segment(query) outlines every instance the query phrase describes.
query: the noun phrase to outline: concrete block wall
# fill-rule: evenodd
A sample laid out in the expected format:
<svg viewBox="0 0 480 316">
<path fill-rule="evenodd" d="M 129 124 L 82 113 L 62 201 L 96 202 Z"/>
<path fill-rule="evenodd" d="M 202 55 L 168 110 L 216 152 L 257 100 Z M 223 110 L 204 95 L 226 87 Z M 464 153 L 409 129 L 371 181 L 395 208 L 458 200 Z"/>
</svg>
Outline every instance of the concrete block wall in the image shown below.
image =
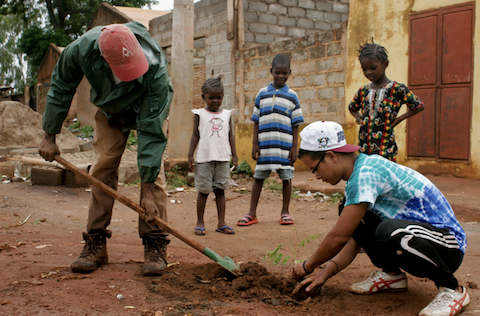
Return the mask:
<svg viewBox="0 0 480 316">
<path fill-rule="evenodd" d="M 244 17 L 245 43 L 247 47 L 252 47 L 261 44 L 287 40 L 313 34 L 319 31 L 331 30 L 341 27 L 342 23 L 348 20 L 349 6 L 349 0 L 244 0 Z"/>
<path fill-rule="evenodd" d="M 243 93 L 244 105 L 240 104 L 239 122 L 249 122 L 255 102 L 255 97 L 259 90 L 273 81 L 270 72 L 272 60 L 279 52 L 290 56 L 292 73 L 287 82 L 288 86 L 298 94 L 306 124 L 318 120 L 332 120 L 345 124 L 345 106 L 344 83 L 346 71 L 346 43 L 344 39 L 346 30 L 345 25 L 336 29 L 322 31 L 302 37 L 281 42 L 277 42 L 239 51 L 235 53 L 237 77 L 243 72 L 244 82 L 238 82 L 236 91 L 237 105 L 241 99 Z"/>
<path fill-rule="evenodd" d="M 205 39 L 206 52 L 205 65 L 206 78 L 216 77 L 222 75 L 222 82 L 224 86 L 224 97 L 222 107 L 230 109 L 234 107 L 234 67 L 232 55 L 234 42 L 228 39 L 226 25 L 222 24 L 210 30 L 210 34 Z"/>
<path fill-rule="evenodd" d="M 204 0 L 195 3 L 194 26 L 194 108 L 203 107 L 200 88 L 206 78 L 215 77 L 219 75 L 223 75 L 222 83 L 224 84 L 225 94 L 222 106 L 226 108 L 232 108 L 233 104 L 234 86 L 233 82 L 234 66 L 232 65 L 233 39 L 227 39 L 227 1 L 223 0 Z M 159 42 L 170 64 L 172 32 L 173 12 L 159 17 L 150 21 L 150 32 L 153 38 Z M 199 75 L 197 71 L 204 71 L 204 76 Z"/>
</svg>

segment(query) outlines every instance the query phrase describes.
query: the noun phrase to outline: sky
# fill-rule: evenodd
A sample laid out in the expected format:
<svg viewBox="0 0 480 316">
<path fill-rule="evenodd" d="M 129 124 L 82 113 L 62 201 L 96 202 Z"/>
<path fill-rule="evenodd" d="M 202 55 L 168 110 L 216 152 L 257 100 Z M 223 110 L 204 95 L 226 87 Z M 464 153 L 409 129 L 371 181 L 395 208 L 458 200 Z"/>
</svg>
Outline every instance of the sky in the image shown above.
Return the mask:
<svg viewBox="0 0 480 316">
<path fill-rule="evenodd" d="M 174 6 L 174 0 L 158 0 L 159 4 L 151 6 L 153 10 L 157 10 L 164 11 L 173 10 Z M 197 2 L 201 0 L 199 0 L 194 0 L 194 2 Z"/>
</svg>

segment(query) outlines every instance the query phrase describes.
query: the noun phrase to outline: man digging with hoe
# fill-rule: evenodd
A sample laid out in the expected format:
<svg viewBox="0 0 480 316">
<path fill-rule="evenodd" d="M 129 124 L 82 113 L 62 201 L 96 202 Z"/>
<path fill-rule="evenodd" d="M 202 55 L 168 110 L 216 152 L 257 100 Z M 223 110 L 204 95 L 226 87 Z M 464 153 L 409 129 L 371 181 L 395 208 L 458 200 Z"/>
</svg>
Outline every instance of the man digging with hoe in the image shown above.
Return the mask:
<svg viewBox="0 0 480 316">
<path fill-rule="evenodd" d="M 77 87 L 85 75 L 91 86 L 91 94 L 90 101 L 99 108 L 95 116 L 95 131 L 94 138 L 95 162 L 90 171 L 91 175 L 116 190 L 118 182 L 118 170 L 130 130 L 136 129 L 138 137 L 138 165 L 141 178 L 141 189 L 140 204 L 148 212 L 148 219 L 139 216 L 139 233 L 145 248 L 145 260 L 142 270 L 142 275 L 156 275 L 166 269 L 166 247 L 169 241 L 165 232 L 151 222 L 155 214 L 167 221 L 166 206 L 165 178 L 163 170 L 162 156 L 166 146 L 167 139 L 162 130 L 163 123 L 167 116 L 173 95 L 173 90 L 167 70 L 167 61 L 157 42 L 151 38 L 147 29 L 137 22 L 95 27 L 73 42 L 64 49 L 52 73 L 51 86 L 47 96 L 46 107 L 43 119 L 45 138 L 39 146 L 39 153 L 46 161 L 53 161 L 55 155 L 61 154 L 55 142 L 55 135 L 60 132 L 62 124 L 66 117 Z M 78 259 L 70 265 L 73 272 L 92 272 L 100 265 L 109 263 L 105 239 L 111 237 L 111 231 L 107 229 L 111 221 L 114 199 L 93 185 L 89 208 L 87 230 L 83 235 L 85 246 Z"/>
</svg>

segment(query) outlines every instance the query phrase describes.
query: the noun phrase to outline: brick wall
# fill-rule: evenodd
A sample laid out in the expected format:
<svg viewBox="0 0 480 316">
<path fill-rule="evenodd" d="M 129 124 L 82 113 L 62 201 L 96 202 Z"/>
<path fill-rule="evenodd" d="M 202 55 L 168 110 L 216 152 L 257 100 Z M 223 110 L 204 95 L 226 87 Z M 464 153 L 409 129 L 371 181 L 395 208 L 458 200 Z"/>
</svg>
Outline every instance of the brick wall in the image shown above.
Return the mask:
<svg viewBox="0 0 480 316">
<path fill-rule="evenodd" d="M 288 80 L 287 84 L 298 94 L 306 123 L 318 120 L 333 120 L 341 123 L 345 123 L 345 112 L 344 105 L 345 101 L 344 90 L 345 67 L 346 53 L 345 26 L 336 29 L 322 31 L 303 37 L 269 44 L 239 51 L 235 53 L 237 77 L 241 77 L 239 72 L 243 72 L 244 82 L 237 82 L 236 97 L 239 105 L 238 122 L 248 122 L 254 105 L 256 95 L 260 89 L 272 82 L 270 71 L 272 60 L 278 53 L 285 53 L 290 57 L 292 73 Z M 243 96 L 244 107 L 240 102 Z"/>
<path fill-rule="evenodd" d="M 245 39 L 247 47 L 257 46 L 259 44 L 281 41 L 313 34 L 319 31 L 339 28 L 343 22 L 347 21 L 349 9 L 349 0 L 244 0 L 244 17 Z"/>
</svg>

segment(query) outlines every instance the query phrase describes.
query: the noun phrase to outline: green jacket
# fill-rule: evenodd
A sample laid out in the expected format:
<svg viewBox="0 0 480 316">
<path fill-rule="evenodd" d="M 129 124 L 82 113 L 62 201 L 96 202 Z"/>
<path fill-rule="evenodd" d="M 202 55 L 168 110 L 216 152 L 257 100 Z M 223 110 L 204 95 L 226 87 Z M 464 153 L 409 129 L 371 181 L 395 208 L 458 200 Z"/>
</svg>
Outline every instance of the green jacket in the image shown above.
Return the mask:
<svg viewBox="0 0 480 316">
<path fill-rule="evenodd" d="M 137 157 L 140 175 L 143 182 L 154 182 L 160 170 L 162 157 L 167 143 L 167 139 L 162 130 L 163 122 L 167 118 L 173 95 L 173 89 L 167 69 L 167 61 L 158 44 L 149 34 L 148 30 L 137 21 L 124 24 L 131 29 L 136 36 L 149 62 L 149 69 L 143 76 L 133 81 L 115 84 L 108 64 L 100 54 L 97 41 L 103 26 L 99 26 L 90 30 L 66 47 L 63 51 L 52 73 L 50 90 L 47 95 L 46 107 L 43 119 L 43 130 L 49 134 L 58 134 L 67 115 L 77 87 L 85 75 L 91 85 L 90 101 L 104 112 L 108 119 L 120 122 L 124 133 L 136 128 L 138 137 L 138 153 Z"/>
</svg>

